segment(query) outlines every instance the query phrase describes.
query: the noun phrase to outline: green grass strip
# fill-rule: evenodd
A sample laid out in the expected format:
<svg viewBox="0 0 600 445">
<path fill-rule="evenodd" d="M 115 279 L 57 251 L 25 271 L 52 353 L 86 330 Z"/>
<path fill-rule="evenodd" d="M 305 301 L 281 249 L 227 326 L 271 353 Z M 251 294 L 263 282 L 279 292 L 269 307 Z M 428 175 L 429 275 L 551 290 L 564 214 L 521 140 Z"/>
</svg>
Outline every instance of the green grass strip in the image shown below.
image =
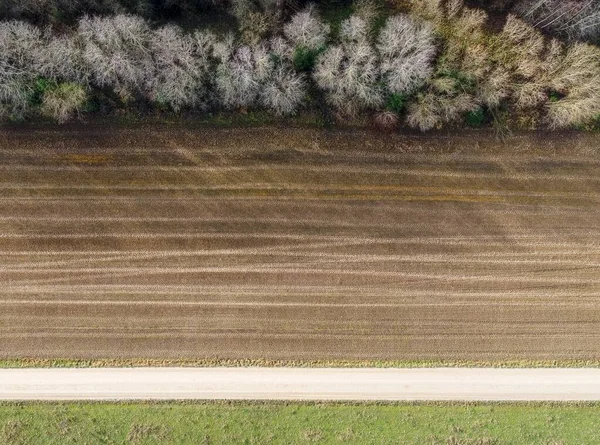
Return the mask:
<svg viewBox="0 0 600 445">
<path fill-rule="evenodd" d="M 472 444 L 600 444 L 600 404 L 484 404 L 456 403 L 384 404 L 239 402 L 235 403 L 211 402 L 167 403 L 0 403 L 0 444 L 11 444 L 233 444 L 447 444 L 451 445 Z"/>
</svg>

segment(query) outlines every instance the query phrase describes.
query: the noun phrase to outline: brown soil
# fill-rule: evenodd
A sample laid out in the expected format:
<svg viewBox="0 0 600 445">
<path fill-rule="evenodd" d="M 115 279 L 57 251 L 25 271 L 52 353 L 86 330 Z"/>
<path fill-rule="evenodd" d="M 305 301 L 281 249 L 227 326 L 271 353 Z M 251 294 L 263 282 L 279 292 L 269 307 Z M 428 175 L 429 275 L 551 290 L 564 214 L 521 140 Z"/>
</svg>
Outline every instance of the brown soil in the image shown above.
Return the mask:
<svg viewBox="0 0 600 445">
<path fill-rule="evenodd" d="M 600 359 L 600 138 L 588 134 L 520 135 L 503 144 L 482 133 L 429 137 L 369 134 L 361 131 L 327 132 L 310 129 L 85 128 L 9 130 L 0 133 L 0 358 L 205 358 L 296 360 L 420 359 L 425 360 Z"/>
</svg>

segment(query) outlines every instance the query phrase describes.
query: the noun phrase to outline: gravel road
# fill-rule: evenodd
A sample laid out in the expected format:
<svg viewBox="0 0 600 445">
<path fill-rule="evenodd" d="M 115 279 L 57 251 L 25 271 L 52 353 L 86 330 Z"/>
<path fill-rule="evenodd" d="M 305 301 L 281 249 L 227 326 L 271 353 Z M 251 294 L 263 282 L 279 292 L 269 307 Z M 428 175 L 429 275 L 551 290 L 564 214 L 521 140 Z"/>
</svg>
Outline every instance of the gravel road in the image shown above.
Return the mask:
<svg viewBox="0 0 600 445">
<path fill-rule="evenodd" d="M 0 369 L 0 400 L 81 400 L 180 399 L 357 400 L 363 401 L 376 400 L 400 401 L 421 400 L 495 401 L 549 401 L 600 400 L 600 369 L 491 369 L 487 368 L 389 369 L 343 369 L 325 368 L 321 369 L 275 368 L 102 368 L 94 369 Z"/>
</svg>

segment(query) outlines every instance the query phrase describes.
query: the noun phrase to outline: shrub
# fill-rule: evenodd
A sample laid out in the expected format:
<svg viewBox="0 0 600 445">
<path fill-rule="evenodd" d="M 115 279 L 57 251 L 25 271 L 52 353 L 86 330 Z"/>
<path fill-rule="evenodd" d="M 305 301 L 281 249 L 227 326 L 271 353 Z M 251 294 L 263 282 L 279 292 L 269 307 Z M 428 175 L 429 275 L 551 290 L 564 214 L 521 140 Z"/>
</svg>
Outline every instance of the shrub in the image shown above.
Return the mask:
<svg viewBox="0 0 600 445">
<path fill-rule="evenodd" d="M 387 98 L 386 105 L 386 109 L 398 115 L 402 113 L 404 109 L 407 97 L 404 94 L 394 93 Z"/>
<path fill-rule="evenodd" d="M 47 90 L 44 94 L 41 109 L 42 113 L 54 119 L 59 123 L 63 123 L 69 120 L 75 114 L 80 112 L 87 100 L 87 94 L 85 90 L 81 85 L 70 83 L 63 83 Z"/>
<path fill-rule="evenodd" d="M 394 112 L 388 111 L 383 111 L 376 114 L 374 120 L 376 126 L 380 129 L 384 131 L 392 131 L 397 128 L 398 122 L 399 121 L 398 117 Z"/>
<path fill-rule="evenodd" d="M 38 106 L 42 104 L 44 95 L 46 92 L 58 86 L 57 82 L 53 80 L 43 77 L 39 77 L 41 78 L 36 79 L 33 88 L 33 93 L 31 97 L 31 101 L 32 105 Z"/>
<path fill-rule="evenodd" d="M 422 131 L 427 131 L 435 128 L 439 128 L 443 123 L 443 119 L 440 113 L 436 95 L 431 93 L 421 93 L 417 95 L 416 100 L 409 105 L 407 119 L 407 123 L 412 127 L 420 129 Z"/>
<path fill-rule="evenodd" d="M 294 50 L 293 59 L 294 66 L 297 71 L 305 72 L 310 71 L 314 68 L 317 59 L 320 53 L 324 51 L 325 47 L 315 48 L 309 48 L 302 45 L 298 45 Z"/>
<path fill-rule="evenodd" d="M 408 109 L 407 123 L 411 126 L 419 129 L 422 131 L 427 131 L 435 128 L 439 128 L 446 123 L 454 122 L 461 118 L 464 114 L 473 111 L 478 105 L 473 96 L 466 93 L 459 93 L 451 95 L 440 94 L 440 91 L 431 90 L 418 94 L 415 102 L 411 103 Z"/>
<path fill-rule="evenodd" d="M 483 108 L 479 107 L 467 113 L 465 117 L 465 121 L 468 126 L 473 127 L 479 127 L 484 124 L 485 118 L 485 114 Z"/>
</svg>

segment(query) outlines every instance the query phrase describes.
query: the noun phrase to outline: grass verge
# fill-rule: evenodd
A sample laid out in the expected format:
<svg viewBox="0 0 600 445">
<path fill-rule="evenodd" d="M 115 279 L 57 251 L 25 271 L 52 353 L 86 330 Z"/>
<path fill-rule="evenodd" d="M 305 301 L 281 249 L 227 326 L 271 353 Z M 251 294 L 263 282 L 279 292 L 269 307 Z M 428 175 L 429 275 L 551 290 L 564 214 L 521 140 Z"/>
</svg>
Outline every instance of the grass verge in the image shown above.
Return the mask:
<svg viewBox="0 0 600 445">
<path fill-rule="evenodd" d="M 446 403 L 394 404 L 207 402 L 164 403 L 0 403 L 0 444 L 62 444 L 66 443 L 109 444 L 263 444 L 346 443 L 369 444 L 543 444 L 600 443 L 600 404 L 468 404 Z"/>
<path fill-rule="evenodd" d="M 422 360 L 278 360 L 256 359 L 224 359 L 218 358 L 196 359 L 133 359 L 50 359 L 21 358 L 17 359 L 0 359 L 0 369 L 13 368 L 87 368 L 110 367 L 248 367 L 282 367 L 323 368 L 327 367 L 342 368 L 405 368 L 464 367 L 473 368 L 477 367 L 498 368 L 600 368 L 600 360 L 540 360 L 471 361 L 464 360 L 448 361 Z"/>
</svg>

